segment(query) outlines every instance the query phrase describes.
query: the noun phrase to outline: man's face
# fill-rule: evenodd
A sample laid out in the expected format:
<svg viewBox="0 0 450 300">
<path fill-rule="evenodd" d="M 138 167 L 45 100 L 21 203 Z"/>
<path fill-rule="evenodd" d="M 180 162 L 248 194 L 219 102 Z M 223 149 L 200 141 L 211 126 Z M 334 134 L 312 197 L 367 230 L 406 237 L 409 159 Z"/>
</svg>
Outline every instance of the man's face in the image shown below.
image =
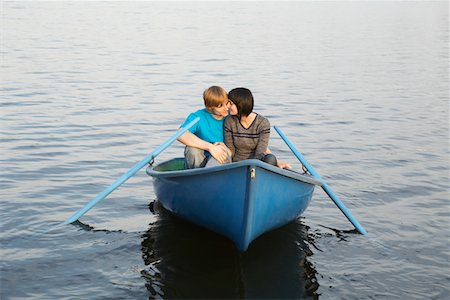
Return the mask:
<svg viewBox="0 0 450 300">
<path fill-rule="evenodd" d="M 231 105 L 231 102 L 228 100 L 223 100 L 225 101 L 215 107 L 212 107 L 211 110 L 213 114 L 214 115 L 222 118 L 228 116 L 229 112 L 229 109 Z"/>
</svg>

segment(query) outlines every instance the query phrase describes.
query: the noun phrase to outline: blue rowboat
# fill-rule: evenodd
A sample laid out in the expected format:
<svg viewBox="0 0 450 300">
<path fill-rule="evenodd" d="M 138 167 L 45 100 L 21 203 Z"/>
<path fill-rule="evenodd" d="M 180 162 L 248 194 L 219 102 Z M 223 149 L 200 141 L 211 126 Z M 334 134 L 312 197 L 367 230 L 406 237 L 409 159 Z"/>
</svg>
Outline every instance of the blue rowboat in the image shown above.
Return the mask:
<svg viewBox="0 0 450 300">
<path fill-rule="evenodd" d="M 309 205 L 316 185 L 320 186 L 321 182 L 308 175 L 303 175 L 293 171 L 278 168 L 258 160 L 250 160 L 210 167 L 193 169 L 184 169 L 184 158 L 176 158 L 146 169 L 147 174 L 153 177 L 154 188 L 157 198 L 165 208 L 177 216 L 222 235 L 232 240 L 240 251 L 245 251 L 253 240 L 266 232 L 282 226 L 296 219 Z"/>
</svg>

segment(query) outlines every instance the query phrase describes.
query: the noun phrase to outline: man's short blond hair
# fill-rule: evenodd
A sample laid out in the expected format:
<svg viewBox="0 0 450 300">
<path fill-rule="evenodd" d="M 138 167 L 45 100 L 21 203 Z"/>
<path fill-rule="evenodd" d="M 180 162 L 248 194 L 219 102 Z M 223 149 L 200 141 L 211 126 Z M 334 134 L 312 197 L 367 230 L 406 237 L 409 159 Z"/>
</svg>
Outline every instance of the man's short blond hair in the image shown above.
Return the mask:
<svg viewBox="0 0 450 300">
<path fill-rule="evenodd" d="M 212 86 L 210 87 L 204 91 L 203 96 L 205 107 L 216 107 L 228 100 L 228 96 L 226 90 L 223 88 L 219 86 Z"/>
</svg>

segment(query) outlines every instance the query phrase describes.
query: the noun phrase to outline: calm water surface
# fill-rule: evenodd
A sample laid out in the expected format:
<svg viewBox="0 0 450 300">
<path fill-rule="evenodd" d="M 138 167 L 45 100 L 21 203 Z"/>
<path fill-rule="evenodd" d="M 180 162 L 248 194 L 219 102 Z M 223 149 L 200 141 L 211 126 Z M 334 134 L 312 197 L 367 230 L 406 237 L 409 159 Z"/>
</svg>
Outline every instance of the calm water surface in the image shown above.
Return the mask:
<svg viewBox="0 0 450 300">
<path fill-rule="evenodd" d="M 449 2 L 437 2 L 322 2 L 248 3 L 56 2 L 2 2 L 1 47 L 1 168 L 0 237 L 1 299 L 125 299 L 171 298 L 410 299 L 450 299 L 449 109 L 448 76 Z M 279 126 L 335 191 L 369 232 L 369 239 L 354 233 L 352 226 L 319 188 L 303 217 L 256 240 L 246 253 L 239 254 L 228 240 L 171 216 L 159 206 L 149 178 L 141 171 L 73 225 L 59 226 L 62 222 L 174 133 L 189 112 L 202 107 L 201 91 L 214 83 L 229 89 L 242 85 L 253 90 L 257 111 Z M 273 130 L 271 148 L 280 157 L 299 168 L 295 158 Z M 182 154 L 183 147 L 177 142 L 156 158 L 159 162 Z"/>
</svg>

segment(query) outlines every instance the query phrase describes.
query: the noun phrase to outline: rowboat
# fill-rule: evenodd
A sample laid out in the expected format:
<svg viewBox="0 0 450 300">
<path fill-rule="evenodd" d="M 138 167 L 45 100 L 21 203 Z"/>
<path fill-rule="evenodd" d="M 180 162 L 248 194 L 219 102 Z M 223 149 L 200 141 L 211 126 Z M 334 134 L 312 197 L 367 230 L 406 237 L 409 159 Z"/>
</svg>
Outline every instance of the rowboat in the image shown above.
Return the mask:
<svg viewBox="0 0 450 300">
<path fill-rule="evenodd" d="M 264 233 L 288 223 L 294 219 L 306 209 L 311 200 L 315 185 L 319 185 L 347 218 L 355 227 L 359 233 L 367 236 L 367 232 L 339 198 L 278 127 L 273 126 L 277 132 L 311 176 L 283 170 L 257 160 L 250 160 L 218 166 L 188 170 L 184 169 L 184 158 L 178 158 L 164 162 L 154 167 L 147 168 L 147 173 L 154 178 L 154 183 L 156 194 L 163 206 L 174 214 L 225 236 L 232 240 L 241 251 L 245 251 L 253 240 Z M 65 221 L 64 224 L 70 224 L 76 221 L 145 166 L 153 161 L 163 151 L 185 132 L 201 119 L 198 117 L 178 131 L 99 194 Z"/>
<path fill-rule="evenodd" d="M 296 219 L 309 205 L 316 185 L 322 186 L 322 182 L 309 175 L 278 168 L 258 160 L 248 160 L 216 166 L 192 169 L 185 169 L 183 158 L 175 158 L 147 168 L 146 173 L 152 177 L 155 193 L 162 206 L 175 215 L 226 237 L 233 241 L 240 251 L 245 251 L 253 240 L 267 232 L 280 227 Z"/>
</svg>

